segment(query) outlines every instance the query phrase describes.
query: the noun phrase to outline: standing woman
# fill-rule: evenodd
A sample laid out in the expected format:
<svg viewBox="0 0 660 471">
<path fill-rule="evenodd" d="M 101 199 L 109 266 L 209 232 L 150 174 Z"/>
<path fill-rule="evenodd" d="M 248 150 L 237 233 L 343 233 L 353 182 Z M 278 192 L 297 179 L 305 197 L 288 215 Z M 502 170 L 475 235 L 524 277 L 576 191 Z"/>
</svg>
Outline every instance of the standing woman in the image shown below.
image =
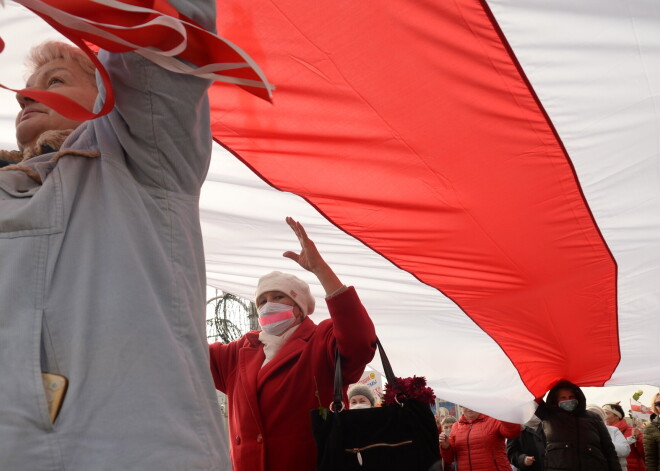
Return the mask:
<svg viewBox="0 0 660 471">
<path fill-rule="evenodd" d="M 636 427 L 631 427 L 625 419 L 625 415 L 623 409 L 619 404 L 612 403 L 603 405 L 603 409 L 606 415 L 606 425 L 617 427 L 625 437 L 630 447 L 630 453 L 627 457 L 627 471 L 645 471 L 643 439 L 643 433 Z"/>
<path fill-rule="evenodd" d="M 660 471 L 660 392 L 655 394 L 651 404 L 651 408 L 653 412 L 651 416 L 651 422 L 644 428 L 644 442 L 645 458 L 647 471 Z"/>
<path fill-rule="evenodd" d="M 326 293 L 326 301 L 331 318 L 315 324 L 308 316 L 314 312 L 315 301 L 306 282 L 292 275 L 274 271 L 260 278 L 255 295 L 262 331 L 254 331 L 229 344 L 214 343 L 210 346 L 211 368 L 216 388 L 228 395 L 231 453 L 235 471 L 314 471 L 316 463 L 316 447 L 311 427 L 310 410 L 329 406 L 333 399 L 333 385 L 336 349 L 341 357 L 343 384 L 347 385 L 358 381 L 365 367 L 375 353 L 376 337 L 374 327 L 354 288 L 345 287 L 323 259 L 299 222 L 287 217 L 287 222 L 297 236 L 303 250 L 298 254 L 288 251 L 283 254 L 317 276 Z"/>
<path fill-rule="evenodd" d="M 622 471 L 627 471 L 627 458 L 631 451 L 628 443 L 626 439 L 617 427 L 607 425 L 605 411 L 600 407 L 596 405 L 589 405 L 586 410 L 596 413 L 604 422 L 609 433 L 617 455 Z"/>
<path fill-rule="evenodd" d="M 560 380 L 549 391 L 546 402 L 541 401 L 535 415 L 541 419 L 547 442 L 546 453 L 546 471 L 572 470 L 579 471 L 620 471 L 621 467 L 611 438 L 603 420 L 596 414 L 586 410 L 586 399 L 584 394 L 578 386 L 566 380 Z"/>
<path fill-rule="evenodd" d="M 115 108 L 105 116 L 82 122 L 68 119 L 54 109 L 19 92 L 15 128 L 18 150 L 1 153 L 0 182 L 0 432 L 0 470 L 5 471 L 39 470 L 60 471 L 169 470 L 203 471 L 228 469 L 227 442 L 208 365 L 208 345 L 205 328 L 205 267 L 199 215 L 199 193 L 212 156 L 207 79 L 170 72 L 135 52 L 116 53 L 100 50 L 97 56 L 108 72 L 115 95 Z M 61 94 L 89 110 L 101 108 L 105 92 L 98 97 L 94 68 L 83 52 L 69 45 L 50 42 L 32 49 L 26 90 Z M 215 1 L 169 0 L 167 7 L 211 32 L 215 29 Z M 68 12 L 97 15 L 100 2 L 51 2 L 51 12 L 65 4 Z M 50 401 L 52 389 L 69 382 L 60 399 Z"/>
<path fill-rule="evenodd" d="M 505 440 L 517 437 L 521 431 L 521 425 L 501 421 L 467 408 L 463 407 L 463 413 L 458 422 L 453 425 L 449 436 L 444 432 L 440 434 L 441 454 L 444 462 L 449 463 L 456 462 L 457 469 L 461 471 L 510 471 L 511 467 L 505 449 Z"/>
</svg>

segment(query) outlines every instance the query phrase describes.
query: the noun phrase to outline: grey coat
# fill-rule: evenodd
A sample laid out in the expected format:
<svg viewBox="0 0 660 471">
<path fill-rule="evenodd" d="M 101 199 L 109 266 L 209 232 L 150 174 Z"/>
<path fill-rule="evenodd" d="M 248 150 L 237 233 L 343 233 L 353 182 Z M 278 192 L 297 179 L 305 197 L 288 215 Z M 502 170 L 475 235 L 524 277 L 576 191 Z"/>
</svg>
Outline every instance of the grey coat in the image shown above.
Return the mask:
<svg viewBox="0 0 660 471">
<path fill-rule="evenodd" d="M 211 145 L 206 81 L 164 71 L 136 54 L 100 54 L 111 75 L 118 105 L 109 115 L 81 125 L 64 143 L 59 161 L 48 153 L 25 163 L 42 177 L 42 185 L 22 171 L 0 171 L 0 468 L 4 471 L 230 470 L 227 443 L 211 378 L 205 330 L 205 270 L 198 209 L 199 192 L 209 164 Z M 70 381 L 58 419 L 51 426 L 41 376 L 42 370 L 63 375 Z M 214 2 L 170 1 L 187 15 L 212 30 Z"/>
</svg>

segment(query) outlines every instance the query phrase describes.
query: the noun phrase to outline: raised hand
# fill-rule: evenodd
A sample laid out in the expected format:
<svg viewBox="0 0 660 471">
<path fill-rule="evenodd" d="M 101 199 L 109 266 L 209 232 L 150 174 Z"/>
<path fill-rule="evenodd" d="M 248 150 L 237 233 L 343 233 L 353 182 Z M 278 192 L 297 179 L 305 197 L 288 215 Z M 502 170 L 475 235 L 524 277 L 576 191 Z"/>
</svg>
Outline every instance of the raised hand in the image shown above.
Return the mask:
<svg viewBox="0 0 660 471">
<path fill-rule="evenodd" d="M 287 224 L 291 227 L 299 241 L 301 248 L 300 254 L 292 251 L 287 251 L 283 253 L 283 256 L 289 258 L 297 263 L 303 268 L 314 273 L 320 268 L 323 268 L 323 265 L 327 265 L 318 251 L 313 241 L 308 236 L 304 228 L 300 222 L 296 221 L 292 217 L 287 217 L 286 220 Z"/>
<path fill-rule="evenodd" d="M 303 268 L 315 274 L 328 295 L 334 294 L 342 289 L 343 285 L 336 275 L 320 254 L 314 243 L 308 236 L 302 224 L 290 217 L 286 217 L 286 221 L 293 231 L 298 239 L 301 247 L 300 253 L 289 251 L 284 252 L 283 256 L 296 262 Z"/>
</svg>

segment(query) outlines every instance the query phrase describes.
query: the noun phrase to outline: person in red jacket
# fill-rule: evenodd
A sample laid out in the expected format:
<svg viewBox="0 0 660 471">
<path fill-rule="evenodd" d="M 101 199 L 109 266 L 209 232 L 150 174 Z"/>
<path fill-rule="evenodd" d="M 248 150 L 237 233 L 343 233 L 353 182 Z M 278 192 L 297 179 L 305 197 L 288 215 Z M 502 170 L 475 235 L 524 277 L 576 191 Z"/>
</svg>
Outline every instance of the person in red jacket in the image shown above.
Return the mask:
<svg viewBox="0 0 660 471">
<path fill-rule="evenodd" d="M 228 344 L 215 343 L 210 346 L 211 369 L 216 388 L 228 395 L 231 454 L 235 471 L 269 471 L 314 470 L 316 465 L 316 448 L 310 421 L 310 410 L 328 406 L 332 403 L 335 350 L 340 352 L 344 386 L 358 381 L 366 365 L 374 356 L 376 344 L 375 329 L 354 288 L 344 286 L 322 257 L 300 223 L 288 217 L 287 222 L 301 242 L 301 253 L 285 252 L 284 256 L 293 260 L 318 278 L 326 293 L 326 301 L 331 318 L 316 324 L 308 317 L 314 311 L 315 301 L 306 282 L 290 274 L 272 272 L 260 278 L 255 295 L 262 330 L 249 332 L 240 339 Z"/>
<path fill-rule="evenodd" d="M 625 419 L 623 408 L 617 403 L 610 403 L 603 406 L 606 416 L 606 424 L 610 426 L 614 426 L 618 428 L 627 440 L 631 447 L 631 451 L 627 458 L 627 471 L 646 471 L 643 441 L 643 433 L 636 427 L 631 427 Z"/>
<path fill-rule="evenodd" d="M 505 448 L 505 440 L 517 437 L 521 432 L 521 425 L 501 421 L 467 408 L 463 407 L 463 413 L 458 422 L 454 424 L 449 435 L 444 433 L 440 434 L 441 452 L 443 461 L 450 463 L 454 461 L 457 463 L 457 469 L 461 471 L 511 471 L 511 466 L 508 460 Z"/>
</svg>

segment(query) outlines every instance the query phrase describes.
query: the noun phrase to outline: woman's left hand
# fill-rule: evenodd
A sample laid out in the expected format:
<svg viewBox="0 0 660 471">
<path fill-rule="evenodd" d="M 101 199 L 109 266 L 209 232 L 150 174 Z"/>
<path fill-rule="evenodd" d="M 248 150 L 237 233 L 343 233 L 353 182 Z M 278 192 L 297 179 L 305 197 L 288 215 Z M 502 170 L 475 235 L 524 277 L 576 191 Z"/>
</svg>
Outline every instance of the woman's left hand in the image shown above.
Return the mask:
<svg viewBox="0 0 660 471">
<path fill-rule="evenodd" d="M 286 217 L 286 221 L 296 235 L 300 243 L 301 249 L 299 254 L 292 251 L 286 251 L 282 255 L 296 262 L 303 268 L 314 273 L 325 290 L 327 296 L 334 294 L 343 289 L 346 289 L 339 279 L 320 254 L 314 243 L 308 236 L 302 224 L 290 217 Z"/>
<path fill-rule="evenodd" d="M 287 217 L 286 222 L 294 232 L 300 242 L 301 250 L 299 254 L 292 251 L 288 251 L 284 252 L 283 256 L 291 259 L 298 263 L 303 268 L 314 273 L 320 269 L 327 265 L 320 254 L 313 241 L 308 236 L 304 228 L 300 222 L 296 221 L 292 217 Z"/>
</svg>

